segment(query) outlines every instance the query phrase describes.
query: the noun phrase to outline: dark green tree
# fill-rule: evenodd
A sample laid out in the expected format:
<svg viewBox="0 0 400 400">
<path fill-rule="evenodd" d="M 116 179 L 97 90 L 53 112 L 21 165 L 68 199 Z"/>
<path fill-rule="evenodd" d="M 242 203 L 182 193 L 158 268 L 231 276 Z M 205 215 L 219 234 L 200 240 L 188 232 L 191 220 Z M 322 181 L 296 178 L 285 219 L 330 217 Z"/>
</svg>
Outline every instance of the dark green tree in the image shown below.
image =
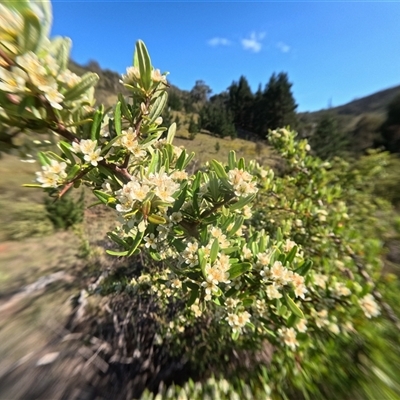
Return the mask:
<svg viewBox="0 0 400 400">
<path fill-rule="evenodd" d="M 197 133 L 199 129 L 197 124 L 194 120 L 193 115 L 192 115 L 189 122 L 188 131 L 191 135 Z"/>
<path fill-rule="evenodd" d="M 180 95 L 179 95 L 178 91 L 171 88 L 168 92 L 168 107 L 175 111 L 181 111 L 183 107 L 183 102 Z"/>
<path fill-rule="evenodd" d="M 382 122 L 382 118 L 379 116 L 371 114 L 366 114 L 361 117 L 357 123 L 352 131 L 349 139 L 350 141 L 350 146 L 351 150 L 354 154 L 359 155 L 363 154 L 368 149 L 374 148 L 379 146 L 382 142 L 381 130 Z"/>
<path fill-rule="evenodd" d="M 238 82 L 233 82 L 228 89 L 229 100 L 228 101 L 228 106 L 233 116 L 233 120 L 236 128 L 240 128 L 246 130 L 250 130 L 252 123 L 252 111 L 253 107 L 254 97 L 248 82 L 244 76 L 241 76 Z"/>
<path fill-rule="evenodd" d="M 260 113 L 257 117 L 259 121 L 257 133 L 264 137 L 268 132 L 268 130 L 283 127 L 290 125 L 292 128 L 296 127 L 297 120 L 296 113 L 297 104 L 295 102 L 291 89 L 292 85 L 289 81 L 287 73 L 280 72 L 277 76 L 274 72 L 264 90 L 261 101 L 258 108 Z"/>
<path fill-rule="evenodd" d="M 223 137 L 229 136 L 232 138 L 236 137 L 237 133 L 233 121 L 233 117 L 224 100 L 225 96 L 221 95 L 212 97 L 209 102 L 206 103 L 200 111 L 199 116 L 199 129 L 205 129 L 218 136 Z"/>
<path fill-rule="evenodd" d="M 343 156 L 348 146 L 347 134 L 339 129 L 338 121 L 335 115 L 330 112 L 326 112 L 320 117 L 315 130 L 309 140 L 313 153 L 322 159 L 329 159 L 338 156 Z"/>
<path fill-rule="evenodd" d="M 162 125 L 168 127 L 173 123 L 173 116 L 171 112 L 171 108 L 169 107 L 165 107 L 162 113 L 163 123 Z"/>
<path fill-rule="evenodd" d="M 400 93 L 387 105 L 387 114 L 386 119 L 381 128 L 382 136 L 382 143 L 388 151 L 395 153 L 400 153 Z"/>
</svg>

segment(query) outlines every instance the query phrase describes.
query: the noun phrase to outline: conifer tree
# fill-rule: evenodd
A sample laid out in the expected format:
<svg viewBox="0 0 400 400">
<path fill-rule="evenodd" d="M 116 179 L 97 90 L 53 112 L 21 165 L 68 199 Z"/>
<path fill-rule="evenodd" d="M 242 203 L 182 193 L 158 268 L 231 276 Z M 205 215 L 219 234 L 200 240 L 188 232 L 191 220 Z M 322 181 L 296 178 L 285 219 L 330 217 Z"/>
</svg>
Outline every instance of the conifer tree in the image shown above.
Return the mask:
<svg viewBox="0 0 400 400">
<path fill-rule="evenodd" d="M 400 151 L 400 94 L 398 94 L 389 104 L 387 107 L 387 115 L 386 120 L 382 126 L 382 130 L 383 144 L 386 148 L 388 150 L 392 152 L 399 153 Z"/>
<path fill-rule="evenodd" d="M 292 85 L 289 81 L 287 73 L 280 72 L 277 76 L 274 72 L 266 86 L 262 98 L 262 105 L 263 113 L 259 116 L 262 120 L 262 123 L 260 124 L 258 133 L 262 136 L 266 135 L 271 128 L 271 130 L 290 125 L 292 128 L 296 126 L 296 111 L 297 105 L 292 94 L 291 89 Z"/>
<path fill-rule="evenodd" d="M 237 133 L 234 125 L 232 113 L 228 108 L 224 99 L 226 96 L 222 94 L 222 95 L 213 96 L 210 101 L 206 103 L 199 113 L 199 128 L 208 130 L 218 136 L 223 137 L 229 136 L 233 138 L 237 136 Z"/>
<path fill-rule="evenodd" d="M 254 96 L 247 80 L 244 76 L 241 76 L 238 82 L 233 82 L 228 89 L 229 98 L 228 101 L 228 106 L 232 113 L 235 127 L 247 130 L 251 129 L 252 112 L 252 108 L 254 101 Z"/>
<path fill-rule="evenodd" d="M 338 156 L 343 156 L 348 146 L 348 142 L 346 133 L 340 130 L 337 118 L 330 112 L 322 115 L 312 136 L 309 141 L 312 149 L 315 154 L 322 159 L 329 159 Z"/>
</svg>

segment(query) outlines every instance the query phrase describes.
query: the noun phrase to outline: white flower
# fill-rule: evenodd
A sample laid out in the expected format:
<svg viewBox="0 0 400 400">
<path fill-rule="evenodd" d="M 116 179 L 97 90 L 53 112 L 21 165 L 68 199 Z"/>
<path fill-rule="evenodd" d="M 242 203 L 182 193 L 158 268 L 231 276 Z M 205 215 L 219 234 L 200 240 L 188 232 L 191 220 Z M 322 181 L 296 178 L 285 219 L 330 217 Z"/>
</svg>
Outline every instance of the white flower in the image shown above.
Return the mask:
<svg viewBox="0 0 400 400">
<path fill-rule="evenodd" d="M 170 220 L 175 224 L 180 223 L 178 222 L 182 221 L 182 213 L 180 212 L 173 212 L 170 217 Z"/>
<path fill-rule="evenodd" d="M 69 88 L 71 88 L 77 85 L 81 80 L 81 78 L 77 75 L 69 70 L 66 70 L 57 76 L 57 80 L 62 83 L 63 83 Z"/>
<path fill-rule="evenodd" d="M 157 248 L 157 241 L 155 236 L 152 232 L 149 236 L 144 237 L 145 245 L 146 248 L 150 248 L 155 249 Z"/>
<path fill-rule="evenodd" d="M 300 332 L 305 333 L 307 330 L 307 326 L 306 321 L 307 323 L 306 319 L 301 319 L 297 322 L 296 327 L 296 329 Z"/>
<path fill-rule="evenodd" d="M 37 177 L 36 180 L 40 183 L 41 183 L 43 188 L 50 187 L 56 187 L 58 186 L 58 182 L 59 176 L 56 174 L 49 173 L 47 172 L 36 172 Z"/>
<path fill-rule="evenodd" d="M 94 152 L 97 146 L 97 141 L 94 141 L 90 139 L 82 139 L 79 143 L 73 142 L 72 145 L 74 151 L 76 152 L 80 152 L 86 155 L 86 154 L 90 154 Z"/>
<path fill-rule="evenodd" d="M 91 165 L 96 166 L 97 166 L 99 161 L 103 160 L 103 158 L 104 157 L 100 156 L 101 149 L 100 148 L 91 153 L 86 154 L 84 157 L 85 161 L 90 162 Z"/>
<path fill-rule="evenodd" d="M 1 67 L 0 68 L 0 90 L 10 93 L 22 93 L 25 91 L 26 83 L 28 77 L 26 73 L 20 68 L 14 67 L 9 71 Z"/>
<path fill-rule="evenodd" d="M 280 293 L 276 284 L 272 284 L 272 285 L 267 286 L 266 292 L 268 297 L 270 300 L 282 298 L 282 294 Z"/>
<path fill-rule="evenodd" d="M 62 107 L 59 103 L 63 102 L 64 96 L 55 88 L 50 86 L 42 87 L 42 91 L 44 92 L 44 95 L 49 102 L 52 107 L 61 111 Z"/>
<path fill-rule="evenodd" d="M 122 78 L 121 83 L 125 83 L 129 84 L 138 82 L 140 79 L 140 72 L 138 67 L 131 66 L 126 69 L 127 72 L 126 75 L 122 75 Z"/>
<path fill-rule="evenodd" d="M 296 338 L 296 331 L 292 328 L 288 328 L 284 327 L 284 328 L 278 330 L 278 332 L 282 338 L 283 342 L 289 347 L 294 351 L 299 344 Z"/>
<path fill-rule="evenodd" d="M 160 70 L 158 69 L 153 69 L 151 73 L 151 78 L 153 82 L 162 82 L 165 84 L 167 84 L 167 81 L 165 76 L 161 74 Z"/>
<path fill-rule="evenodd" d="M 294 246 L 295 248 L 296 244 L 294 241 L 287 239 L 285 243 L 284 248 L 285 252 L 290 252 L 293 248 Z"/>
<path fill-rule="evenodd" d="M 345 284 L 341 282 L 336 282 L 334 289 L 334 290 L 338 296 L 350 296 L 351 294 L 351 292 L 349 288 L 347 288 Z"/>
<path fill-rule="evenodd" d="M 371 294 L 367 294 L 362 298 L 358 300 L 359 304 L 367 318 L 375 317 L 379 315 L 380 311 L 379 307 L 374 298 Z"/>
</svg>

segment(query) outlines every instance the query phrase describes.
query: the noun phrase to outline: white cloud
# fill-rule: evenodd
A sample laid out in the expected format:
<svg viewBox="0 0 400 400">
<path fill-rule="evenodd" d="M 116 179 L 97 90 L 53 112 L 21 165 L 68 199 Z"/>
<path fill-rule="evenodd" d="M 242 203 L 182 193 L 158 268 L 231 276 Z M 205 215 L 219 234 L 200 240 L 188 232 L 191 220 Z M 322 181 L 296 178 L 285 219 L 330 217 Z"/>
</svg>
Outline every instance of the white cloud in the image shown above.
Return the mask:
<svg viewBox="0 0 400 400">
<path fill-rule="evenodd" d="M 262 47 L 262 43 L 261 42 L 262 40 L 265 36 L 265 32 L 258 33 L 254 32 L 250 33 L 250 38 L 244 39 L 241 40 L 242 45 L 245 50 L 249 50 L 254 52 L 256 53 L 260 51 Z"/>
<path fill-rule="evenodd" d="M 226 38 L 214 37 L 208 41 L 208 44 L 211 46 L 218 46 L 222 45 L 223 46 L 227 46 L 231 44 L 231 42 L 227 39 Z"/>
<path fill-rule="evenodd" d="M 288 53 L 290 50 L 291 49 L 290 46 L 282 42 L 278 42 L 276 45 L 279 50 L 284 53 Z"/>
</svg>

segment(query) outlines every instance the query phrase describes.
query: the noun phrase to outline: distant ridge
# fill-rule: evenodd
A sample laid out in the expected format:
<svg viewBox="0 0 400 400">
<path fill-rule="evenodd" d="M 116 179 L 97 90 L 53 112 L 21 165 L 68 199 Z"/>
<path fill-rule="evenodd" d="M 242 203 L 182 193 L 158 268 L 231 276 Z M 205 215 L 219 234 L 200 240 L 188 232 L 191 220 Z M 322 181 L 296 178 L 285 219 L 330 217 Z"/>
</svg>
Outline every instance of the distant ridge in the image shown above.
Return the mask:
<svg viewBox="0 0 400 400">
<path fill-rule="evenodd" d="M 121 78 L 119 73 L 106 69 L 102 69 L 96 61 L 91 61 L 86 65 L 82 66 L 71 60 L 70 63 L 70 69 L 79 75 L 83 75 L 87 71 L 95 72 L 100 75 L 100 80 L 96 88 L 97 101 L 109 105 L 113 104 L 117 98 L 118 91 L 125 92 L 123 86 L 118 82 Z M 343 105 L 330 108 L 334 113 L 341 115 L 355 116 L 367 113 L 384 113 L 387 105 L 400 91 L 400 85 L 398 85 L 352 101 Z M 309 112 L 309 114 L 317 114 L 327 110 L 319 110 L 321 111 Z M 175 90 L 183 91 L 175 87 Z M 299 114 L 305 114 L 303 112 Z"/>
<path fill-rule="evenodd" d="M 340 115 L 358 115 L 366 113 L 382 113 L 386 111 L 386 108 L 389 103 L 396 95 L 400 93 L 400 85 L 392 87 L 355 100 L 340 106 L 334 107 L 330 110 L 334 111 Z"/>
</svg>

